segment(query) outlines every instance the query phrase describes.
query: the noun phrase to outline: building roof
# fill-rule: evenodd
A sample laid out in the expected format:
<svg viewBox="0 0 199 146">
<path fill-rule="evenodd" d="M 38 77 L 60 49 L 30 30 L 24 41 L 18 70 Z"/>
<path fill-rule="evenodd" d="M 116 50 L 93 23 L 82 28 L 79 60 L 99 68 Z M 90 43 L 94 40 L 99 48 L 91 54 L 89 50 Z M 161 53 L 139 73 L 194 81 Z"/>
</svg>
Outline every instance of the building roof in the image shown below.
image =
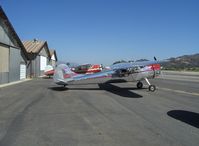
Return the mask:
<svg viewBox="0 0 199 146">
<path fill-rule="evenodd" d="M 48 46 L 47 41 L 43 41 L 35 39 L 34 40 L 24 41 L 23 40 L 23 44 L 25 48 L 28 53 L 32 53 L 39 54 L 41 50 L 42 50 L 45 45 L 47 49 L 46 50 L 49 57 L 50 59 L 51 55 L 50 57 L 50 52 Z"/>
<path fill-rule="evenodd" d="M 27 41 L 23 41 L 23 44 L 25 48 L 28 53 L 39 53 L 44 46 L 46 42 L 45 41 L 41 41 L 34 39 L 35 40 Z"/>
<path fill-rule="evenodd" d="M 56 50 L 54 49 L 50 49 L 50 56 L 52 57 L 54 54 L 56 61 L 58 60 L 57 57 Z"/>
<path fill-rule="evenodd" d="M 28 56 L 24 46 L 19 37 L 15 31 L 14 28 L 10 22 L 8 18 L 3 10 L 1 6 L 0 7 L 0 16 L 3 21 L 2 23 L 6 26 L 8 30 L 11 35 L 12 38 L 13 36 L 14 42 L 17 46 L 17 47 L 21 48 L 22 51 L 27 59 L 28 59 Z"/>
</svg>

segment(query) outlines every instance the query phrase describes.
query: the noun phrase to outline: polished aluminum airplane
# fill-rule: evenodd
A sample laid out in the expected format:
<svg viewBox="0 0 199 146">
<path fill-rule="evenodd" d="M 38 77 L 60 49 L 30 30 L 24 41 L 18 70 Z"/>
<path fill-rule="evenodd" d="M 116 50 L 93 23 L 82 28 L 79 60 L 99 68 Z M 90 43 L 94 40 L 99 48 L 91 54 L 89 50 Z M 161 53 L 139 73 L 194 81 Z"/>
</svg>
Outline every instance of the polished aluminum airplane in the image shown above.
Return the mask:
<svg viewBox="0 0 199 146">
<path fill-rule="evenodd" d="M 59 85 L 65 86 L 72 82 L 80 81 L 85 80 L 92 79 L 96 79 L 100 80 L 103 79 L 109 79 L 107 80 L 114 79 L 124 79 L 128 81 L 133 81 L 137 82 L 137 88 L 139 89 L 143 88 L 143 84 L 142 81 L 145 80 L 148 85 L 148 89 L 153 92 L 156 90 L 156 86 L 151 84 L 150 83 L 148 79 L 152 79 L 157 77 L 160 75 L 161 71 L 160 63 L 164 61 L 156 61 L 156 58 L 155 61 L 134 62 L 130 63 L 121 63 L 115 64 L 110 66 L 109 69 L 105 69 L 100 72 L 92 74 L 78 74 L 72 71 L 71 70 L 66 64 L 61 64 L 56 67 L 55 72 L 53 78 L 55 83 Z"/>
</svg>

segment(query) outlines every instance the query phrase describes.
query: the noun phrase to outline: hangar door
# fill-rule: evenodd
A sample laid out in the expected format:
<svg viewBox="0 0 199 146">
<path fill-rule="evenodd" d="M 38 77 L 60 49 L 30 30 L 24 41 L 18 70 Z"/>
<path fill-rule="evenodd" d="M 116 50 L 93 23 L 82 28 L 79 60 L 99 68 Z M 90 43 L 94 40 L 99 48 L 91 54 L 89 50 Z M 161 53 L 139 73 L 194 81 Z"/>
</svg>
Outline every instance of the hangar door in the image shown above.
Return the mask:
<svg viewBox="0 0 199 146">
<path fill-rule="evenodd" d="M 4 83 L 8 83 L 9 81 L 9 48 L 4 46 L 0 46 L 0 84 Z"/>
<path fill-rule="evenodd" d="M 24 64 L 20 64 L 20 80 L 27 78 L 26 77 L 26 65 Z"/>
<path fill-rule="evenodd" d="M 44 71 L 47 65 L 47 58 L 44 56 L 40 56 L 40 70 L 43 71 Z"/>
<path fill-rule="evenodd" d="M 9 82 L 17 81 L 20 80 L 20 65 L 21 57 L 20 50 L 15 48 L 10 47 L 9 62 Z"/>
</svg>

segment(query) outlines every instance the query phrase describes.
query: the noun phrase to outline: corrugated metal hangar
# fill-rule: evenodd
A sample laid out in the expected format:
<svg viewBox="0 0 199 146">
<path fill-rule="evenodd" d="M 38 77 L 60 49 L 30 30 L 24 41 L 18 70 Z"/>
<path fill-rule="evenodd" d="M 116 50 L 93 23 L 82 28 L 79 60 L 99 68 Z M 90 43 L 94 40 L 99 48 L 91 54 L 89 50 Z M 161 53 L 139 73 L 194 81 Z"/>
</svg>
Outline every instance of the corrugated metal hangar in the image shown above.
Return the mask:
<svg viewBox="0 0 199 146">
<path fill-rule="evenodd" d="M 8 18 L 3 10 L 1 6 L 0 7 L 0 84 L 8 83 L 24 79 L 27 77 L 37 77 L 42 76 L 44 75 L 44 71 L 46 66 L 49 65 L 55 66 L 57 59 L 56 51 L 54 50 L 50 51 L 48 47 L 47 41 L 42 41 L 35 39 L 30 41 L 26 41 L 22 42 L 18 36 Z"/>
<path fill-rule="evenodd" d="M 38 77 L 43 75 L 44 73 L 45 67 L 50 64 L 50 57 L 51 59 L 50 53 L 47 42 L 46 41 L 42 41 L 35 39 L 31 41 L 23 41 L 24 46 L 26 50 L 28 53 L 29 62 L 27 66 L 27 75 L 30 77 Z"/>
<path fill-rule="evenodd" d="M 28 57 L 24 47 L 22 43 L 14 29 L 7 17 L 2 8 L 0 6 L 0 84 L 5 83 L 7 83 L 15 81 L 26 78 L 26 65 Z"/>
</svg>

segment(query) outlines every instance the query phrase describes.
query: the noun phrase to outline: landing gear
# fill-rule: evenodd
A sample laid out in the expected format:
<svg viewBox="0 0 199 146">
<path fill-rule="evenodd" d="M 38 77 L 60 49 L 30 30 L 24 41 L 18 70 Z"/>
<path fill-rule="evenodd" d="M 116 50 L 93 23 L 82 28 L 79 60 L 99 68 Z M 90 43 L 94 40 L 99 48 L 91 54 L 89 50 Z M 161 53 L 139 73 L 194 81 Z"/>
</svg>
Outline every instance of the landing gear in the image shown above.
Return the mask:
<svg viewBox="0 0 199 146">
<path fill-rule="evenodd" d="M 154 92 L 156 90 L 156 86 L 155 85 L 151 85 L 148 79 L 146 77 L 145 80 L 149 86 L 149 88 L 148 86 L 149 91 Z"/>
<path fill-rule="evenodd" d="M 139 81 L 137 84 L 137 88 L 140 89 L 144 88 L 143 87 L 143 83 Z"/>
<path fill-rule="evenodd" d="M 149 91 L 154 92 L 156 90 L 156 86 L 154 85 L 150 85 L 149 87 Z"/>
</svg>

